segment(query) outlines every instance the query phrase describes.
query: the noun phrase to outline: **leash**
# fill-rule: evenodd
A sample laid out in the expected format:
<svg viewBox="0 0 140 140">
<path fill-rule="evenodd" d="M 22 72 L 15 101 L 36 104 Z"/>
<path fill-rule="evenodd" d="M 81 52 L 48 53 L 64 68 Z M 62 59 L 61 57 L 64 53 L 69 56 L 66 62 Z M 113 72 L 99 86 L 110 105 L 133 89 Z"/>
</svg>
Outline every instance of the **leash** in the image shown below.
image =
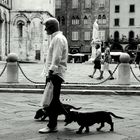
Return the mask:
<svg viewBox="0 0 140 140">
<path fill-rule="evenodd" d="M 61 102 L 60 103 L 61 107 L 62 107 L 66 114 L 64 115 L 68 115 L 68 112 L 65 108 Z"/>
</svg>

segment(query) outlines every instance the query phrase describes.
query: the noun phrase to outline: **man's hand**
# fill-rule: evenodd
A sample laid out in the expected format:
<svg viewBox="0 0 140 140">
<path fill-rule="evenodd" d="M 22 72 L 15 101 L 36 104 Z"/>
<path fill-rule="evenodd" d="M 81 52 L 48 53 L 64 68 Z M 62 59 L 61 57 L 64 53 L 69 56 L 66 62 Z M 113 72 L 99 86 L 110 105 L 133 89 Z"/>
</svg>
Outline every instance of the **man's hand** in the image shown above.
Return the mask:
<svg viewBox="0 0 140 140">
<path fill-rule="evenodd" d="M 49 70 L 48 76 L 46 78 L 46 84 L 48 81 L 49 83 L 53 75 L 53 71 L 51 70 Z"/>
</svg>

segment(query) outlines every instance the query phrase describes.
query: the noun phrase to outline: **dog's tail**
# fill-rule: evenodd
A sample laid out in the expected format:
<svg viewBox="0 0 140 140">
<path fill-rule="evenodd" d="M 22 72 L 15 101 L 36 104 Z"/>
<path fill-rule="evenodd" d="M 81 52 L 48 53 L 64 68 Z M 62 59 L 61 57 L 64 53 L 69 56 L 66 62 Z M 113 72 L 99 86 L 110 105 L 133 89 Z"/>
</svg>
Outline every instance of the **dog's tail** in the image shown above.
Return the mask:
<svg viewBox="0 0 140 140">
<path fill-rule="evenodd" d="M 109 114 L 116 118 L 123 119 L 125 118 L 118 116 L 111 112 L 108 112 Z"/>
<path fill-rule="evenodd" d="M 72 109 L 78 110 L 82 108 L 83 107 L 76 107 L 72 106 Z"/>
</svg>

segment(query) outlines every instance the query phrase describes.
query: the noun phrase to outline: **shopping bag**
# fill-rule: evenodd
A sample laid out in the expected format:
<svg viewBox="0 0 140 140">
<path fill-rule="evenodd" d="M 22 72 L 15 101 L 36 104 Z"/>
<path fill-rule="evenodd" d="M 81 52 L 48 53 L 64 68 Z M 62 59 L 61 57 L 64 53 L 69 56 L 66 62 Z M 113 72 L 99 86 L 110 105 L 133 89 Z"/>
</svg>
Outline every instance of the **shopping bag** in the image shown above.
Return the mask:
<svg viewBox="0 0 140 140">
<path fill-rule="evenodd" d="M 44 90 L 41 102 L 41 106 L 44 107 L 48 107 L 50 104 L 52 100 L 53 96 L 53 89 L 54 87 L 52 81 L 51 81 L 49 82 L 48 82 Z"/>
</svg>

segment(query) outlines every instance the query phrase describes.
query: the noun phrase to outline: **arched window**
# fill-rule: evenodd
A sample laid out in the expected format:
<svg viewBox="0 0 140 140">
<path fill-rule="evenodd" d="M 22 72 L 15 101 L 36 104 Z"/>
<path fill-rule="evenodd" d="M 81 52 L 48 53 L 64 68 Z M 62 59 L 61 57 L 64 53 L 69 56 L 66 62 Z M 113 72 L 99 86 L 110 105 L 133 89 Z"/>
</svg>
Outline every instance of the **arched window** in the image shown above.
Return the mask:
<svg viewBox="0 0 140 140">
<path fill-rule="evenodd" d="M 79 24 L 80 23 L 80 19 L 79 16 L 76 16 L 76 24 Z"/>
<path fill-rule="evenodd" d="M 23 30 L 24 22 L 22 21 L 18 21 L 17 24 L 18 30 L 18 34 L 20 38 L 23 37 Z"/>
<path fill-rule="evenodd" d="M 76 17 L 72 16 L 72 25 L 76 24 L 75 23 L 75 18 Z"/>
<path fill-rule="evenodd" d="M 85 25 L 88 24 L 88 19 L 86 15 L 84 18 L 84 23 Z"/>
<path fill-rule="evenodd" d="M 133 40 L 134 38 L 134 33 L 135 32 L 131 31 L 129 33 L 129 41 Z"/>
<path fill-rule="evenodd" d="M 78 16 L 74 17 L 76 16 L 72 16 L 72 25 L 75 25 L 80 23 L 80 18 Z"/>
<path fill-rule="evenodd" d="M 102 19 L 101 15 L 98 15 L 98 23 L 101 24 L 102 24 Z"/>
<path fill-rule="evenodd" d="M 129 33 L 129 38 L 134 38 L 134 33 L 135 32 L 131 31 Z"/>
<path fill-rule="evenodd" d="M 115 41 L 119 41 L 119 33 L 120 32 L 116 31 L 114 33 L 114 39 Z"/>
<path fill-rule="evenodd" d="M 103 24 L 106 24 L 106 16 L 104 15 L 102 16 Z"/>
</svg>

